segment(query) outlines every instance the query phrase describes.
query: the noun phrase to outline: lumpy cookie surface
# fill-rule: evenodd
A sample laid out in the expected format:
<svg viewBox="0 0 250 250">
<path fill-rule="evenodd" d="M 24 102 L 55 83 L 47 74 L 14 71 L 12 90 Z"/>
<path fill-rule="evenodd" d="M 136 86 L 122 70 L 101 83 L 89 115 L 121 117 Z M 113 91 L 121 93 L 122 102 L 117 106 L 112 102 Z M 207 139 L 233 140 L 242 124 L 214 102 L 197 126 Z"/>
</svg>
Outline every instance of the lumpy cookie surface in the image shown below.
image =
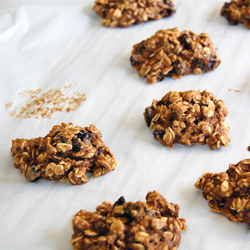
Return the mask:
<svg viewBox="0 0 250 250">
<path fill-rule="evenodd" d="M 244 25 L 249 29 L 250 29 L 250 0 L 233 0 L 229 3 L 225 3 L 221 10 L 221 15 L 225 17 L 227 19 L 229 23 L 233 25 L 238 25 L 236 24 L 241 23 Z"/>
<path fill-rule="evenodd" d="M 96 211 L 92 213 L 85 210 L 79 211 L 75 216 L 72 222 L 74 232 L 71 241 L 74 250 L 98 250 L 96 249 L 109 250 L 113 249 L 120 250 L 130 249 L 133 250 L 144 250 L 148 249 L 155 250 L 176 250 L 180 243 L 181 237 L 181 232 L 186 229 L 185 219 L 178 219 L 180 206 L 172 203 L 168 203 L 164 197 L 157 192 L 153 191 L 148 193 L 146 197 L 146 203 L 139 201 L 135 202 L 128 202 L 122 197 L 114 204 L 104 201 L 101 205 L 97 206 Z"/>
<path fill-rule="evenodd" d="M 46 136 L 28 140 L 29 139 L 18 139 L 12 140 L 11 154 L 14 158 L 14 167 L 20 170 L 24 177 L 31 181 L 35 181 L 39 179 L 56 180 L 62 182 L 66 181 L 73 185 L 80 185 L 86 183 L 88 180 L 87 172 L 92 172 L 94 177 L 98 177 L 107 173 L 115 169 L 118 164 L 117 160 L 113 156 L 108 147 L 107 148 L 102 140 L 102 135 L 98 129 L 93 125 L 89 127 L 84 127 L 76 126 L 74 128 L 72 123 L 67 124 L 63 123 L 60 125 L 55 125 L 52 129 Z"/>
<path fill-rule="evenodd" d="M 130 59 L 131 64 L 135 71 L 137 71 L 140 77 L 146 77 L 149 84 L 161 81 L 167 77 L 171 77 L 175 79 L 178 79 L 185 75 L 194 74 L 200 74 L 203 72 L 208 72 L 213 70 L 218 67 L 221 61 L 214 49 L 213 44 L 208 34 L 204 33 L 198 35 L 191 31 L 179 31 L 177 27 L 173 29 L 159 30 L 152 37 L 134 45 Z"/>
<path fill-rule="evenodd" d="M 237 165 L 231 164 L 229 165 L 229 169 L 225 172 L 215 174 L 207 172 L 202 175 L 198 180 L 195 185 L 196 189 L 200 189 L 203 191 L 202 196 L 204 199 L 209 200 L 209 205 L 212 211 L 225 215 L 230 221 L 234 221 L 238 223 L 245 223 L 250 230 L 250 159 L 245 159 L 236 164 Z"/>
<path fill-rule="evenodd" d="M 174 0 L 136 0 L 138 1 L 132 0 L 96 0 L 93 9 L 99 16 L 103 18 L 102 23 L 103 26 L 116 27 L 128 27 L 133 24 L 138 24 L 152 20 L 158 20 L 164 17 L 172 16 L 175 12 L 174 7 Z"/>
<path fill-rule="evenodd" d="M 144 118 L 147 125 L 153 132 L 154 138 L 162 144 L 172 148 L 174 143 L 178 143 L 183 145 L 206 144 L 212 149 L 219 148 L 223 146 L 227 147 L 229 141 L 228 132 L 230 129 L 224 122 L 228 112 L 222 100 L 216 100 L 212 93 L 205 90 L 203 92 L 191 90 L 191 91 L 180 92 L 172 91 L 168 93 L 159 101 L 153 100 L 152 105 L 146 108 L 144 114 Z"/>
</svg>

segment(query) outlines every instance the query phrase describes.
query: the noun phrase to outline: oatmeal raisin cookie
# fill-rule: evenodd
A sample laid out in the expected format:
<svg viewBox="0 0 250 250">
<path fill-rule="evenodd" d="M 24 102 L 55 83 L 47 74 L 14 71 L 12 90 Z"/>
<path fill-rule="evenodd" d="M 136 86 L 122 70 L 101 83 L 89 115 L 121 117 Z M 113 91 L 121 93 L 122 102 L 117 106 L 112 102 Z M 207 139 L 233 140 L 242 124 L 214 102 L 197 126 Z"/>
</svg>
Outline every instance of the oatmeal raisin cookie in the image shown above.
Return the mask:
<svg viewBox="0 0 250 250">
<path fill-rule="evenodd" d="M 178 79 L 185 75 L 194 74 L 200 74 L 203 72 L 208 72 L 213 70 L 218 67 L 221 62 L 213 46 L 213 44 L 208 34 L 204 33 L 198 35 L 191 31 L 179 31 L 177 27 L 173 29 L 159 30 L 152 37 L 134 45 L 130 59 L 131 64 L 135 71 L 138 71 L 139 77 L 147 77 L 147 82 L 151 84 L 157 82 L 164 80 L 167 77 L 171 77 L 175 79 Z"/>
<path fill-rule="evenodd" d="M 63 123 L 60 125 L 55 125 L 47 136 L 33 139 L 16 139 L 12 141 L 11 155 L 14 157 L 14 167 L 20 170 L 24 177 L 31 181 L 35 181 L 39 179 L 56 180 L 62 182 L 66 181 L 73 185 L 80 185 L 86 183 L 89 179 L 87 175 L 88 172 L 92 172 L 94 177 L 98 177 L 106 174 L 112 170 L 114 170 L 118 164 L 117 160 L 113 156 L 108 147 L 107 148 L 102 140 L 102 135 L 98 129 L 93 125 L 83 128 L 79 126 L 73 127 L 72 123 L 67 124 Z"/>
<path fill-rule="evenodd" d="M 102 24 L 103 26 L 116 27 L 128 27 L 133 24 L 138 24 L 152 20 L 158 20 L 164 17 L 169 17 L 175 13 L 174 4 L 174 0 L 123 0 L 96 0 L 93 9 L 102 19 L 103 17 Z"/>
<path fill-rule="evenodd" d="M 144 114 L 144 118 L 147 125 L 153 132 L 154 138 L 162 144 L 172 148 L 174 143 L 178 143 L 183 145 L 206 144 L 212 149 L 219 148 L 223 146 L 227 147 L 229 141 L 228 132 L 231 129 L 226 125 L 225 121 L 228 111 L 222 100 L 216 100 L 212 93 L 205 90 L 203 92 L 191 90 L 189 91 L 181 92 L 171 91 L 164 96 L 160 101 L 153 100 L 152 105 L 146 108 Z"/>
<path fill-rule="evenodd" d="M 229 3 L 225 3 L 221 10 L 221 15 L 225 17 L 227 19 L 229 23 L 233 25 L 238 25 L 236 24 L 241 23 L 244 25 L 249 29 L 250 29 L 250 0 L 233 0 Z"/>
<path fill-rule="evenodd" d="M 155 250 L 162 249 L 175 250 L 179 246 L 181 238 L 181 232 L 186 229 L 185 219 L 178 219 L 180 206 L 172 203 L 168 203 L 164 197 L 157 192 L 153 191 L 148 193 L 146 197 L 146 203 L 139 201 L 135 202 L 128 202 L 122 197 L 112 205 L 110 202 L 103 201 L 101 205 L 97 206 L 96 211 L 92 213 L 85 210 L 79 211 L 75 216 L 72 222 L 74 232 L 71 241 L 74 250 L 95 250 L 99 249 L 106 250 L 114 249 L 125 250 L 129 249 L 134 250 L 144 250 L 148 249 Z"/>
<path fill-rule="evenodd" d="M 200 189 L 203 191 L 202 196 L 204 199 L 209 200 L 209 205 L 212 211 L 225 215 L 230 221 L 234 221 L 238 223 L 245 223 L 250 230 L 250 159 L 246 159 L 237 163 L 236 165 L 232 164 L 229 165 L 229 169 L 225 172 L 215 174 L 207 172 L 202 175 L 198 180 L 195 185 L 196 189 Z"/>
</svg>

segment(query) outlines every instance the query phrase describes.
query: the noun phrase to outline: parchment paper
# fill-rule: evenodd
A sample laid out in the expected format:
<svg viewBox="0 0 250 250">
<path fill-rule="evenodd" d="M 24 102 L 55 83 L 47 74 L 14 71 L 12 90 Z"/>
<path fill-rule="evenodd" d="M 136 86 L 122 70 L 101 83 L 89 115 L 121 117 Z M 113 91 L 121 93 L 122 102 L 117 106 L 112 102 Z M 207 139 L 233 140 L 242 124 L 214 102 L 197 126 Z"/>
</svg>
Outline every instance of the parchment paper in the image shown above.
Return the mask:
<svg viewBox="0 0 250 250">
<path fill-rule="evenodd" d="M 114 203 L 122 194 L 127 201 L 144 200 L 148 191 L 158 190 L 169 201 L 180 205 L 180 217 L 187 220 L 187 230 L 183 232 L 179 250 L 249 249 L 250 235 L 246 225 L 228 221 L 226 217 L 211 211 L 206 201 L 201 196 L 201 191 L 195 189 L 194 185 L 197 179 L 206 171 L 215 173 L 226 171 L 229 165 L 250 157 L 250 152 L 246 149 L 250 144 L 250 68 L 250 31 L 242 25 L 232 26 L 219 14 L 224 1 L 220 0 L 176 0 L 176 14 L 172 17 L 146 23 L 128 28 L 106 28 L 101 26 L 101 19 L 92 9 L 95 0 L 36 0 L 1 0 L 0 5 L 0 120 L 1 124 L 0 137 L 0 249 L 10 250 L 17 249 L 21 250 L 32 249 L 41 250 L 54 249 L 61 250 L 72 249 L 69 241 L 73 232 L 70 225 L 74 215 L 81 209 L 92 211 L 104 200 Z M 119 162 L 119 166 L 107 175 L 96 179 L 91 178 L 87 184 L 80 186 L 42 180 L 34 183 L 29 183 L 13 166 L 13 159 L 10 155 L 11 140 L 18 138 L 33 138 L 46 135 L 53 125 L 70 122 L 83 127 L 93 124 L 102 132 L 104 141 Z M 153 137 L 151 130 L 146 125 L 143 118 L 144 109 L 151 104 L 153 99 L 159 100 L 169 91 L 184 91 L 193 89 L 208 90 L 214 93 L 215 97 L 224 101 L 229 111 L 226 122 L 231 128 L 229 135 L 231 141 L 228 147 L 212 151 L 208 146 L 190 146 L 174 145 L 172 150 L 159 144 Z M 217 69 L 209 73 L 186 76 L 178 80 L 169 79 L 150 85 L 133 70 L 129 61 L 133 45 L 155 34 L 157 30 L 175 27 L 184 30 L 191 30 L 199 34 L 204 32 L 210 35 L 222 62 Z M 58 88 L 71 83 L 77 91 L 87 95 L 87 100 L 74 112 L 54 114 L 51 119 L 17 119 L 9 116 L 9 112 L 26 102 L 17 94 L 23 90 L 47 89 L 49 87 Z M 9 109 L 5 108 L 6 103 L 13 101 L 14 105 Z M 228 89 L 241 91 L 236 92 Z"/>
</svg>

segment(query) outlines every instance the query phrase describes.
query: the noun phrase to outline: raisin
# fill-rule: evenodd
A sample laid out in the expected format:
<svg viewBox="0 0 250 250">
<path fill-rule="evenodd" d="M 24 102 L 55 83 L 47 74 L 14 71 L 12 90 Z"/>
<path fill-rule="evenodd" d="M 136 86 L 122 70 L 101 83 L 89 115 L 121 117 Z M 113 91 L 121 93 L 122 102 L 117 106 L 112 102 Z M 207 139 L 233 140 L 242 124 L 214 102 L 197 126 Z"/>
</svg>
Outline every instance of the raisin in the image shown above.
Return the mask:
<svg viewBox="0 0 250 250">
<path fill-rule="evenodd" d="M 173 6 L 173 2 L 171 1 L 167 1 L 165 0 L 166 4 L 170 5 L 168 6 Z"/>
<path fill-rule="evenodd" d="M 97 230 L 99 234 L 104 234 L 108 232 L 108 229 L 106 224 L 105 221 L 94 221 L 93 224 L 93 228 Z"/>
<path fill-rule="evenodd" d="M 146 50 L 146 48 L 143 43 L 144 41 L 144 40 L 140 43 L 139 48 L 139 50 Z"/>
<path fill-rule="evenodd" d="M 85 142 L 87 140 L 89 140 L 92 144 L 93 138 L 91 133 L 88 133 L 84 139 L 83 142 Z"/>
<path fill-rule="evenodd" d="M 147 108 L 145 111 L 145 117 L 147 126 L 150 127 L 150 124 L 152 119 L 154 115 L 154 113 L 153 109 Z"/>
<path fill-rule="evenodd" d="M 38 169 L 36 165 L 32 165 L 28 167 L 26 174 L 27 179 L 30 181 L 34 181 L 38 179 L 40 177 L 41 173 L 40 169 Z"/>
<path fill-rule="evenodd" d="M 238 214 L 237 213 L 237 211 L 235 210 L 230 210 L 229 212 L 234 215 Z"/>
<path fill-rule="evenodd" d="M 81 130 L 79 134 L 78 132 L 77 136 L 76 134 L 77 138 L 81 139 L 81 141 L 85 142 L 87 140 L 91 141 L 92 144 L 93 139 L 92 134 L 85 131 L 86 130 Z"/>
<path fill-rule="evenodd" d="M 134 66 L 139 66 L 140 64 L 140 62 L 134 60 L 132 56 L 130 58 L 131 65 Z"/>
<path fill-rule="evenodd" d="M 56 136 L 55 139 L 55 141 L 60 141 L 58 142 L 65 143 L 66 142 L 65 138 L 64 138 L 61 136 Z"/>
<path fill-rule="evenodd" d="M 203 61 L 201 61 L 198 59 L 194 58 L 193 63 L 196 69 L 197 68 L 204 69 L 205 65 Z"/>
<path fill-rule="evenodd" d="M 114 207 L 117 206 L 123 205 L 126 201 L 124 197 L 122 196 L 114 203 Z"/>
<path fill-rule="evenodd" d="M 182 44 L 184 49 L 187 50 L 191 49 L 191 45 L 185 40 L 189 37 L 188 36 L 187 34 L 183 34 L 179 39 L 180 43 Z"/>
<path fill-rule="evenodd" d="M 62 157 L 63 155 L 63 153 L 58 151 L 57 154 L 57 155 Z"/>
<path fill-rule="evenodd" d="M 98 148 L 97 151 L 96 155 L 98 156 L 103 152 L 103 148 Z"/>
<path fill-rule="evenodd" d="M 72 142 L 73 147 L 73 151 L 76 152 L 80 151 L 81 143 L 77 140 L 79 139 L 73 139 Z"/>
<path fill-rule="evenodd" d="M 166 132 L 164 131 L 166 130 L 160 130 L 158 131 L 153 132 L 153 134 L 155 138 L 156 140 L 158 136 L 159 136 L 162 140 Z"/>
<path fill-rule="evenodd" d="M 177 75 L 181 75 L 183 71 L 181 70 L 183 69 L 182 64 L 178 63 L 180 64 L 175 65 L 174 70 L 174 71 Z"/>
<path fill-rule="evenodd" d="M 160 72 L 160 76 L 159 81 L 163 81 L 167 76 L 168 75 L 165 75 L 161 73 Z"/>
<path fill-rule="evenodd" d="M 134 210 L 134 204 L 130 203 L 132 204 L 126 203 L 126 206 L 124 208 L 125 213 L 129 214 L 131 210 Z"/>
<path fill-rule="evenodd" d="M 74 145 L 73 147 L 73 151 L 76 152 L 80 151 L 80 146 L 78 145 Z"/>
<path fill-rule="evenodd" d="M 81 130 L 79 134 L 78 132 L 77 136 L 76 134 L 77 138 L 78 138 L 82 140 L 83 140 L 83 139 L 86 135 L 87 134 L 85 130 Z"/>
<path fill-rule="evenodd" d="M 171 15 L 175 13 L 175 10 L 171 9 L 168 9 L 166 10 L 167 14 Z"/>
<path fill-rule="evenodd" d="M 215 62 L 210 62 L 208 65 L 208 69 L 211 70 L 213 70 Z"/>
</svg>

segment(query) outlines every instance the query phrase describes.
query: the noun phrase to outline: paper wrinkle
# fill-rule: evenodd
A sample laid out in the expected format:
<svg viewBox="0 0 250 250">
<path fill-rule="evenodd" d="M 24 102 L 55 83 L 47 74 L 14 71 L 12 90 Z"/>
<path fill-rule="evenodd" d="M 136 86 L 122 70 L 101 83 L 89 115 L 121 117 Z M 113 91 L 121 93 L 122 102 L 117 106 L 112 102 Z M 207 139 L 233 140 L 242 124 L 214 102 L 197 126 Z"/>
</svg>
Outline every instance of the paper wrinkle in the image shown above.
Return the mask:
<svg viewBox="0 0 250 250">
<path fill-rule="evenodd" d="M 1 24 L 0 26 L 0 30 L 1 34 L 0 39 L 2 38 L 2 34 L 5 39 L 10 39 L 14 36 L 20 34 L 20 33 L 24 35 L 28 30 L 29 28 L 29 22 L 27 18 L 27 12 L 24 6 L 22 6 L 17 9 L 15 9 L 9 10 L 2 14 L 7 20 L 2 22 L 2 24 L 6 24 L 6 27 L 3 28 L 3 30 L 1 30 Z"/>
</svg>

